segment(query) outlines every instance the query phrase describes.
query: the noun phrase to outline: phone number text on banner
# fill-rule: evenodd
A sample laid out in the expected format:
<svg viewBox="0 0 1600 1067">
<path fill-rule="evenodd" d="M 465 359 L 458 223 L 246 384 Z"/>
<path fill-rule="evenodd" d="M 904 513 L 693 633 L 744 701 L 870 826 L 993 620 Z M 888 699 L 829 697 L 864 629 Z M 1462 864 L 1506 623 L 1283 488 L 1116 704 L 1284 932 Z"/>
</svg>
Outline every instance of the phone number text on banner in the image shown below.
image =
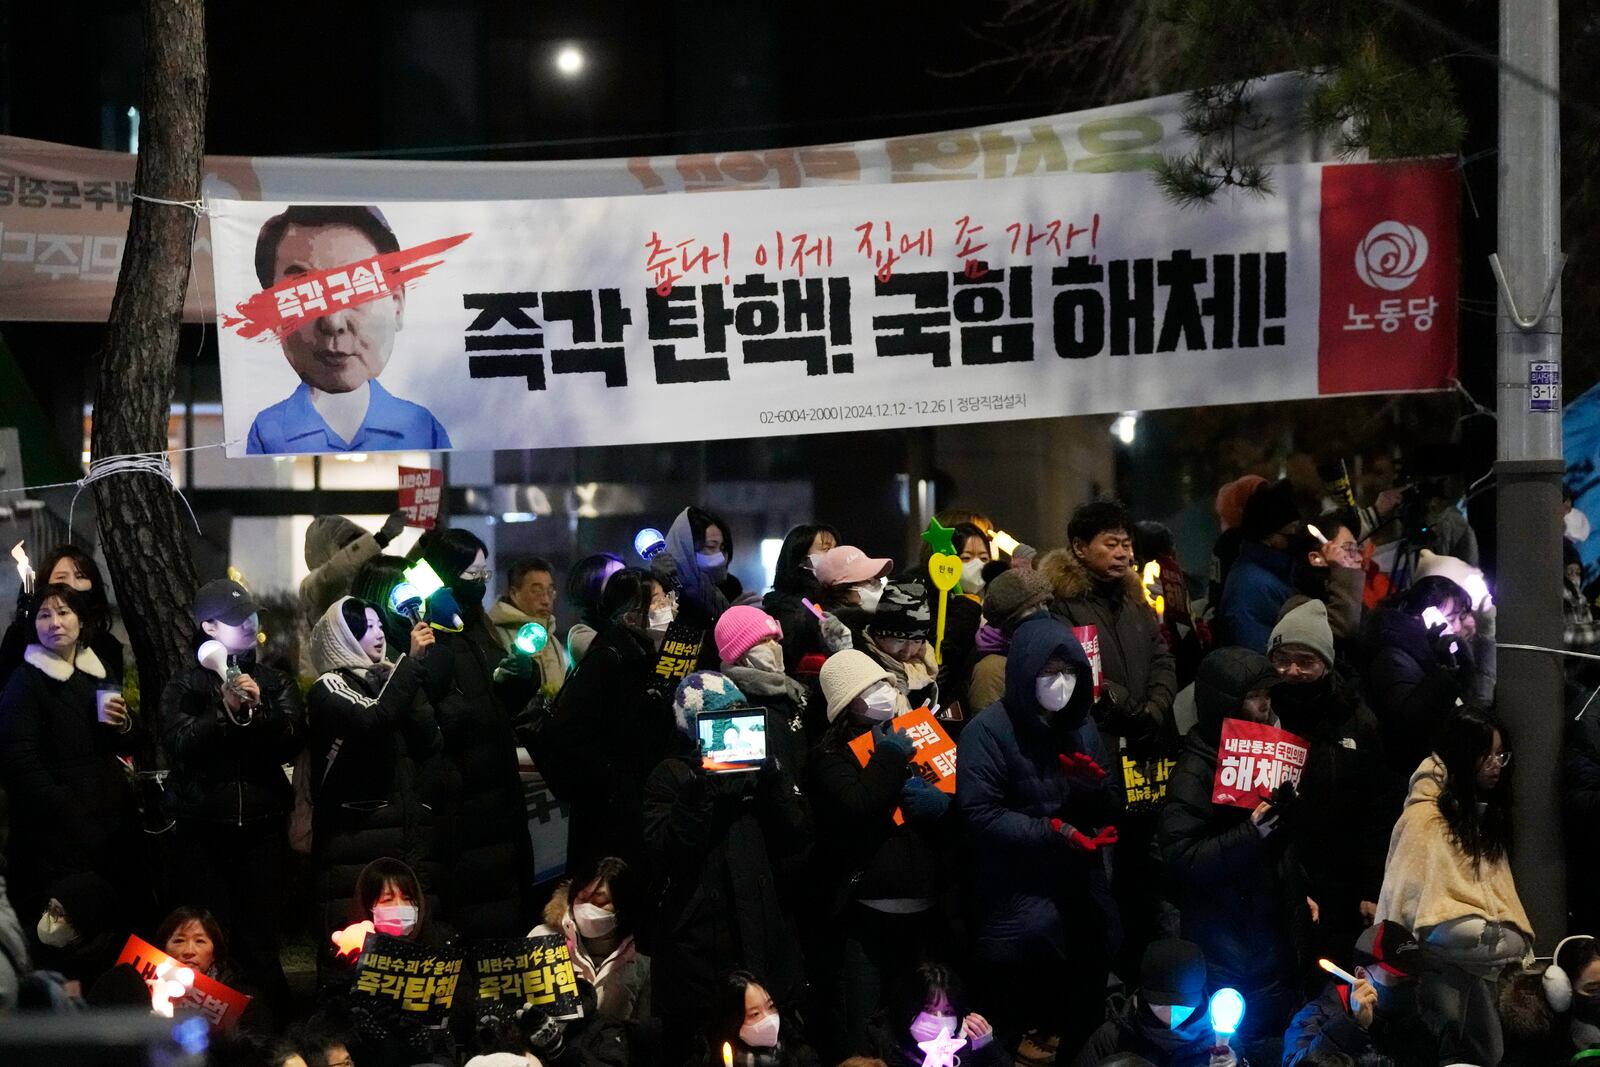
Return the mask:
<svg viewBox="0 0 1600 1067">
<path fill-rule="evenodd" d="M 213 220 L 226 432 L 236 454 L 541 447 L 674 441 L 900 427 L 1446 387 L 1455 369 L 1455 181 L 1447 164 L 1282 165 L 1271 197 L 1232 194 L 1201 210 L 1170 204 L 1145 173 L 1030 177 L 933 186 L 792 189 L 665 198 L 319 205 L 218 201 Z"/>
</svg>

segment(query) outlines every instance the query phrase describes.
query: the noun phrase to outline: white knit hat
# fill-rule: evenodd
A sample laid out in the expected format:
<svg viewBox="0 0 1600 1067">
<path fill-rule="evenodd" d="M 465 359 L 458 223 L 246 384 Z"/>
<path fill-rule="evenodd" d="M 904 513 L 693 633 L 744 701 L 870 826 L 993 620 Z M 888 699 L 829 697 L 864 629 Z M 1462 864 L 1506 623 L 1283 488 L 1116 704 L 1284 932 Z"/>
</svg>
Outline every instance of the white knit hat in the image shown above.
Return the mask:
<svg viewBox="0 0 1600 1067">
<path fill-rule="evenodd" d="M 1472 601 L 1471 610 L 1482 613 L 1493 601 L 1482 570 L 1456 557 L 1437 554 L 1424 548 L 1419 554 L 1416 570 L 1416 578 L 1438 575 L 1450 579 L 1467 592 Z"/>
<path fill-rule="evenodd" d="M 830 656 L 821 669 L 819 680 L 827 705 L 827 719 L 831 724 L 855 698 L 876 683 L 890 680 L 889 672 L 862 651 L 847 648 Z"/>
</svg>

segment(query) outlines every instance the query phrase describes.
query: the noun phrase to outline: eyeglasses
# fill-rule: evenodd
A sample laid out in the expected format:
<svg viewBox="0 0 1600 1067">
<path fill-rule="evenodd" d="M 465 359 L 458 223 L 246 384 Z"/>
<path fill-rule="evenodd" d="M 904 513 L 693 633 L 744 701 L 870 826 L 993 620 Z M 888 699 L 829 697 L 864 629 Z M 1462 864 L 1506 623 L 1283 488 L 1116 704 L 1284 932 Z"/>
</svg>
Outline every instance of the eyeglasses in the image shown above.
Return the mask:
<svg viewBox="0 0 1600 1067">
<path fill-rule="evenodd" d="M 485 568 L 480 570 L 476 569 L 467 570 L 462 573 L 462 580 L 475 581 L 481 580 L 486 582 L 492 577 L 493 573 L 492 569 Z M 330 1067 L 337 1067 L 337 1065 L 330 1065 Z"/>
<path fill-rule="evenodd" d="M 1281 650 L 1271 653 L 1270 661 L 1275 668 L 1281 671 L 1291 668 L 1297 668 L 1304 672 L 1314 671 L 1322 661 L 1318 654 L 1311 652 L 1292 652 Z"/>
<path fill-rule="evenodd" d="M 326 1067 L 354 1067 L 354 1060 L 347 1054 L 344 1058 L 336 1060 L 331 1059 L 326 1062 Z"/>
<path fill-rule="evenodd" d="M 1497 767 L 1503 769 L 1508 765 L 1512 757 L 1511 751 L 1504 751 L 1498 754 L 1492 754 L 1484 757 L 1484 765 L 1487 767 Z"/>
</svg>

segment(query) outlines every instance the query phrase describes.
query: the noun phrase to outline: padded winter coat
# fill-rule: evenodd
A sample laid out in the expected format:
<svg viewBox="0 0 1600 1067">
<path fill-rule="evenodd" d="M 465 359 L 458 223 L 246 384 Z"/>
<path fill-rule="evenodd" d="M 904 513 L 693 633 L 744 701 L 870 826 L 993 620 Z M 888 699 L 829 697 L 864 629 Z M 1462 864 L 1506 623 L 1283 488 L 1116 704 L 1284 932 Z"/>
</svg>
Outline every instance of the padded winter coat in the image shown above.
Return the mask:
<svg viewBox="0 0 1600 1067">
<path fill-rule="evenodd" d="M 1114 825 L 1121 810 L 1120 777 L 1114 772 L 1094 785 L 1067 776 L 1060 763 L 1061 754 L 1085 753 L 1103 768 L 1115 768 L 1088 713 L 1093 700 L 1090 663 L 1068 627 L 1046 614 L 1025 620 L 1015 633 L 1006 665 L 1006 695 L 967 724 L 959 740 L 956 802 L 967 829 L 976 910 L 975 951 L 981 961 L 996 964 L 1071 960 L 1073 940 L 1098 935 L 1112 951 L 1120 935 L 1101 856 L 1075 850 L 1052 821 L 1057 819 L 1090 835 L 1103 826 Z M 1035 694 L 1037 674 L 1054 654 L 1071 663 L 1077 683 L 1056 727 L 1046 726 Z"/>
</svg>

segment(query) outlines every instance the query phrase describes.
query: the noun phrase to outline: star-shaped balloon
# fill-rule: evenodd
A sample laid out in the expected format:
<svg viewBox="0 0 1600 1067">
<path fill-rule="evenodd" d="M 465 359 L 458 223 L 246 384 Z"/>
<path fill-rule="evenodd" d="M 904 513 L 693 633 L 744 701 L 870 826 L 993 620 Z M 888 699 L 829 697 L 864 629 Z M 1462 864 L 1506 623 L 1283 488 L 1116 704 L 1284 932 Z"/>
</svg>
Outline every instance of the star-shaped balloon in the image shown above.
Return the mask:
<svg viewBox="0 0 1600 1067">
<path fill-rule="evenodd" d="M 942 526 L 936 518 L 932 518 L 927 528 L 920 537 L 929 544 L 934 554 L 956 555 L 953 543 L 954 529 Z"/>
<path fill-rule="evenodd" d="M 938 1036 L 927 1041 L 918 1042 L 918 1046 L 924 1053 L 923 1067 L 954 1067 L 954 1054 L 967 1044 L 965 1039 L 951 1035 L 948 1030 L 942 1029 Z"/>
</svg>

